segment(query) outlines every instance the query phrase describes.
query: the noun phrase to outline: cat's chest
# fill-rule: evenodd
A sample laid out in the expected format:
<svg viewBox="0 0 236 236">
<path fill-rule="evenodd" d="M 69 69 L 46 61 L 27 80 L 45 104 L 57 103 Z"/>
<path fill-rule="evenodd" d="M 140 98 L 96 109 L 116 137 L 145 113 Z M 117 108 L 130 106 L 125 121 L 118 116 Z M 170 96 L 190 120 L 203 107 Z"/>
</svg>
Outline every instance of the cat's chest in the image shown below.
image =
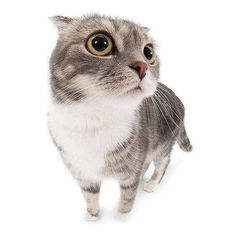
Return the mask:
<svg viewBox="0 0 236 236">
<path fill-rule="evenodd" d="M 132 114 L 128 115 L 121 115 L 117 120 L 117 117 L 108 117 L 104 116 L 94 117 L 89 120 L 88 117 L 81 117 L 79 113 L 72 112 L 71 114 L 60 111 L 52 109 L 49 113 L 49 128 L 55 141 L 62 149 L 62 156 L 65 162 L 70 169 L 73 175 L 77 178 L 83 178 L 93 180 L 98 180 L 102 177 L 105 166 L 105 162 L 106 154 L 115 149 L 118 145 L 126 140 L 130 135 L 133 119 Z"/>
</svg>

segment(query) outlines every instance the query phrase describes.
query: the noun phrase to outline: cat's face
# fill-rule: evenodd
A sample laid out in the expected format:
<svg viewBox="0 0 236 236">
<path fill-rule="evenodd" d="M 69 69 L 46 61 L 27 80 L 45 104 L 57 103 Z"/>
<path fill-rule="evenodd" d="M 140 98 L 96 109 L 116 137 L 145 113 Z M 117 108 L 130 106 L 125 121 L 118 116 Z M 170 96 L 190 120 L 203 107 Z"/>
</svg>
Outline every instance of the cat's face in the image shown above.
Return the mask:
<svg viewBox="0 0 236 236">
<path fill-rule="evenodd" d="M 156 89 L 159 72 L 159 64 L 153 40 L 146 33 L 147 29 L 131 22 L 123 20 L 97 16 L 98 15 L 75 19 L 60 17 L 52 17 L 59 31 L 59 37 L 57 45 L 51 57 L 51 82 L 53 94 L 56 99 L 61 102 L 69 102 L 98 101 L 100 99 L 112 101 L 112 100 L 127 99 L 141 100 L 145 97 L 152 95 Z"/>
</svg>

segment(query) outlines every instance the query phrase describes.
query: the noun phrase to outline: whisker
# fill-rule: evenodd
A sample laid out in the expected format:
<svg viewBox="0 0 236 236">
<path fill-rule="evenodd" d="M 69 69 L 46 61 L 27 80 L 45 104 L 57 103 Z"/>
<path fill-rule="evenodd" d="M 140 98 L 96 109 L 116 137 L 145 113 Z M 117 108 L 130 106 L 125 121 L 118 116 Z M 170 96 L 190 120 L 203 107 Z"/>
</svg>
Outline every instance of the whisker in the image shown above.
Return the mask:
<svg viewBox="0 0 236 236">
<path fill-rule="evenodd" d="M 161 113 L 167 124 L 169 128 L 172 133 L 173 137 L 174 135 L 173 130 L 171 128 L 168 121 L 167 120 L 161 108 L 158 104 L 153 98 L 152 96 L 151 99 L 155 106 L 155 104 L 156 104 Z"/>
<path fill-rule="evenodd" d="M 179 123 L 178 125 L 172 116 L 170 112 L 164 105 L 166 105 L 169 107 L 178 119 L 181 124 L 183 124 L 183 120 L 181 119 L 177 113 L 169 103 L 165 101 L 164 100 L 160 94 L 155 94 L 156 98 L 160 100 L 162 105 L 163 104 L 164 104 L 162 107 L 165 111 L 168 116 L 178 128 L 180 128 Z"/>
</svg>

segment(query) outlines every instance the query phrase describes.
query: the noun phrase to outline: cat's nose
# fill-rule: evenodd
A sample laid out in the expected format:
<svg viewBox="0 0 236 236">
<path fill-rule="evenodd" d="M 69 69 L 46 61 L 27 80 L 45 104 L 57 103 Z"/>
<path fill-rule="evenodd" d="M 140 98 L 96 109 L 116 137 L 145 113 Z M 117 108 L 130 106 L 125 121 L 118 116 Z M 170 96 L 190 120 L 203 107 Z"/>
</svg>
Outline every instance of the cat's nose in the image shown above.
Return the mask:
<svg viewBox="0 0 236 236">
<path fill-rule="evenodd" d="M 148 67 L 146 63 L 139 61 L 138 61 L 128 66 L 137 72 L 139 76 L 140 80 L 141 80 L 145 77 L 147 69 L 148 69 Z"/>
</svg>

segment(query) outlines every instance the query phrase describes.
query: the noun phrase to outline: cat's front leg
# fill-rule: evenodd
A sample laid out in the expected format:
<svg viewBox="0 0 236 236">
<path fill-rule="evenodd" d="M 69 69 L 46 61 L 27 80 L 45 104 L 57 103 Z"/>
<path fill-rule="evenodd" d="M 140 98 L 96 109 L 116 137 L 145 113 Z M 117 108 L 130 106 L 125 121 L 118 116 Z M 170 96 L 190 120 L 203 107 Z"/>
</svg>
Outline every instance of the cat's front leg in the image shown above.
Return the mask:
<svg viewBox="0 0 236 236">
<path fill-rule="evenodd" d="M 139 178 L 137 177 L 128 177 L 128 178 L 120 180 L 120 194 L 121 192 L 119 207 L 119 212 L 125 214 L 123 213 L 128 213 L 132 210 L 135 199 L 135 198 L 139 183 Z"/>
<path fill-rule="evenodd" d="M 80 186 L 87 205 L 87 211 L 86 216 L 87 220 L 97 220 L 99 215 L 99 201 L 100 187 L 100 183 L 98 182 L 93 182 L 81 180 L 80 182 Z"/>
</svg>

